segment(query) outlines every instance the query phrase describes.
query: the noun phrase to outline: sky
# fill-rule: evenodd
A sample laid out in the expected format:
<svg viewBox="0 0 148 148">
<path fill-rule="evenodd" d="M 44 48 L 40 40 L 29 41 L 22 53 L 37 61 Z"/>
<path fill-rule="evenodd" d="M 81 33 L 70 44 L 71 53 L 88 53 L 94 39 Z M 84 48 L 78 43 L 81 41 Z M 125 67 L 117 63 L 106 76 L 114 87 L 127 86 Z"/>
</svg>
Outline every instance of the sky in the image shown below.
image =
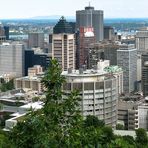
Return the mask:
<svg viewBox="0 0 148 148">
<path fill-rule="evenodd" d="M 144 18 L 148 17 L 148 12 L 147 8 L 148 4 L 148 0 L 5 0 L 0 0 L 0 19 L 23 18 L 30 18 L 36 16 L 43 16 L 58 15 L 71 16 L 75 16 L 76 9 L 77 10 L 83 10 L 85 6 L 88 6 L 90 1 L 92 7 L 93 6 L 94 6 L 96 10 L 103 10 L 104 12 L 104 17 L 107 18 Z"/>
</svg>

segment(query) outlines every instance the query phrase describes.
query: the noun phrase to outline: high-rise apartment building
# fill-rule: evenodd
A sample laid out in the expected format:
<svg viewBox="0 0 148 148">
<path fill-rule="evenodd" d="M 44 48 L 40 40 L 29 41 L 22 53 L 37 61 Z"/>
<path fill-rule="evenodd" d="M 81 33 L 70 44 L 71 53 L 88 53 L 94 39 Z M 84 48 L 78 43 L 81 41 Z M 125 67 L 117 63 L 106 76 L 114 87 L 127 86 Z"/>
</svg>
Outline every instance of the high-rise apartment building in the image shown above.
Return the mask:
<svg viewBox="0 0 148 148">
<path fill-rule="evenodd" d="M 104 34 L 103 36 L 104 32 L 103 34 L 104 30 L 104 24 L 103 11 L 101 10 L 94 10 L 94 7 L 89 6 L 84 8 L 86 9 L 84 10 L 82 10 L 76 11 L 76 29 L 79 29 L 81 27 L 90 27 L 94 28 L 94 33 L 96 37 L 96 41 L 100 41 L 104 39 Z"/>
<path fill-rule="evenodd" d="M 2 43 L 4 44 L 0 45 L 0 75 L 7 74 L 11 74 L 17 77 L 23 76 L 24 74 L 24 63 L 25 53 L 24 53 L 25 51 L 24 46 L 23 44 L 15 43 L 10 43 L 12 44 L 6 43 Z"/>
<path fill-rule="evenodd" d="M 135 90 L 135 85 L 137 81 L 137 48 L 136 50 L 133 44 L 128 45 L 124 44 L 119 48 L 121 49 L 117 50 L 117 65 L 121 67 L 123 70 L 123 85 L 124 93 L 129 93 Z"/>
<path fill-rule="evenodd" d="M 44 48 L 44 33 L 40 32 L 31 32 L 33 33 L 29 33 L 28 36 L 28 47 L 30 48 L 37 47 Z"/>
<path fill-rule="evenodd" d="M 72 29 L 71 27 L 65 19 L 66 18 L 62 17 L 61 18 L 54 28 L 54 31 L 52 31 L 56 33 L 49 35 L 49 43 L 52 50 L 52 58 L 56 58 L 58 61 L 62 69 L 63 70 L 67 70 L 69 68 L 75 69 L 75 35 L 71 33 Z"/>
</svg>

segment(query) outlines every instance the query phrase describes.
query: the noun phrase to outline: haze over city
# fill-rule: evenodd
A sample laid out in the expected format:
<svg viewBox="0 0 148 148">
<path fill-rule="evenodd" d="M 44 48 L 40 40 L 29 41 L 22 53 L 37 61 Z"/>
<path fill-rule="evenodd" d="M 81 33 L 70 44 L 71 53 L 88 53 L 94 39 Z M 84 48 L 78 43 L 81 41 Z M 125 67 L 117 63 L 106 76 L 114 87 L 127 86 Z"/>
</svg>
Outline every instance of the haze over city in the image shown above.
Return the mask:
<svg viewBox="0 0 148 148">
<path fill-rule="evenodd" d="M 84 9 L 84 6 L 88 5 L 90 1 L 91 5 L 95 7 L 96 10 L 104 10 L 104 14 L 105 18 L 144 18 L 148 16 L 147 5 L 146 6 L 147 1 L 145 0 L 137 1 L 133 0 L 80 0 L 82 1 L 76 0 L 56 0 L 52 1 L 46 0 L 18 0 L 4 0 L 6 1 L 1 1 L 0 18 L 1 19 L 23 18 L 29 18 L 37 16 L 43 16 L 58 15 L 71 16 L 75 16 L 75 11 Z"/>
</svg>

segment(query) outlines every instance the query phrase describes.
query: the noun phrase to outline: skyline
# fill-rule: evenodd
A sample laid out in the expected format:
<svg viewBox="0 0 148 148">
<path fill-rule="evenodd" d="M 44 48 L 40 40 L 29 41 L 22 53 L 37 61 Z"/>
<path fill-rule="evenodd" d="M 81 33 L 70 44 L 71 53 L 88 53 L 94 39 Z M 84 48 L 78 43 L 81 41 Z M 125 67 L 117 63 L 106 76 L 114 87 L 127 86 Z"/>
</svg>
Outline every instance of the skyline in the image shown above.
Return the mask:
<svg viewBox="0 0 148 148">
<path fill-rule="evenodd" d="M 24 18 L 30 18 L 38 16 L 62 15 L 67 16 L 75 16 L 76 10 L 83 10 L 85 6 L 88 6 L 90 1 L 91 5 L 95 7 L 95 10 L 103 10 L 104 12 L 104 17 L 107 18 L 146 18 L 148 17 L 148 13 L 146 5 L 147 1 L 145 0 L 138 1 L 130 0 L 109 0 L 111 1 L 105 0 L 103 1 L 99 0 L 84 0 L 80 2 L 79 0 L 61 0 L 60 2 L 57 0 L 52 1 L 46 0 L 37 0 L 39 1 L 33 0 L 21 0 L 21 4 L 20 5 L 20 0 L 15 0 L 9 1 L 11 0 L 6 0 L 1 2 L 0 17 L 0 19 L 10 19 L 17 18 L 15 19 Z"/>
</svg>

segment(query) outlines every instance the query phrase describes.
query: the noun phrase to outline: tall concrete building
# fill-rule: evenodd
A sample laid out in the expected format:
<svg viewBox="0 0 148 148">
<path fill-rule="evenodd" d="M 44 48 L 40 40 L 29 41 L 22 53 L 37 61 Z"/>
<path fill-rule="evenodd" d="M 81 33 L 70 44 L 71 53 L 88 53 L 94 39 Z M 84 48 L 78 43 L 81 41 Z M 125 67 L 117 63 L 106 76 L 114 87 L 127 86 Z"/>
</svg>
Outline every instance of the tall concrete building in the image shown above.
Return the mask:
<svg viewBox="0 0 148 148">
<path fill-rule="evenodd" d="M 119 48 L 121 49 L 117 50 L 117 65 L 120 66 L 123 70 L 123 83 L 124 93 L 129 93 L 135 90 L 135 85 L 137 81 L 137 48 L 136 50 L 133 44 L 128 45 L 124 44 Z"/>
<path fill-rule="evenodd" d="M 95 41 L 94 29 L 91 27 L 80 27 L 79 36 L 77 42 L 76 57 L 76 64 L 77 68 L 82 68 L 83 65 L 86 65 L 88 68 L 88 60 L 89 48 L 90 44 L 94 43 Z"/>
<path fill-rule="evenodd" d="M 138 32 L 137 30 L 136 37 L 136 47 L 138 51 L 138 53 L 143 53 L 148 51 L 148 27 L 143 27 L 145 28 L 141 28 Z"/>
<path fill-rule="evenodd" d="M 148 52 L 147 54 L 143 54 L 142 57 L 142 75 L 140 76 L 142 76 L 141 80 L 142 84 L 142 88 L 143 94 L 145 97 L 148 96 Z"/>
<path fill-rule="evenodd" d="M 28 47 L 30 48 L 37 47 L 44 48 L 44 33 L 40 32 L 31 32 L 33 33 L 29 33 L 28 36 Z"/>
<path fill-rule="evenodd" d="M 139 106 L 138 105 L 137 116 L 137 121 L 139 121 L 135 124 L 138 125 L 135 127 L 140 128 L 142 128 L 146 130 L 148 130 L 148 104 L 146 103 L 143 104 Z"/>
<path fill-rule="evenodd" d="M 107 40 L 115 40 L 115 35 L 114 28 L 110 26 L 104 26 L 104 39 Z"/>
<path fill-rule="evenodd" d="M 104 30 L 104 24 L 103 11 L 101 10 L 94 10 L 94 7 L 89 6 L 84 8 L 86 9 L 84 10 L 82 10 L 76 11 L 76 29 L 79 29 L 81 27 L 90 27 L 94 28 L 94 32 L 96 37 L 96 41 L 100 41 L 104 39 L 104 34 L 103 36 L 104 32 L 103 34 Z"/>
<path fill-rule="evenodd" d="M 0 75 L 7 74 L 11 74 L 17 77 L 23 76 L 24 74 L 24 60 L 25 56 L 24 49 L 25 51 L 24 46 L 24 45 L 17 43 L 10 43 L 12 44 L 6 43 L 2 43 L 4 44 L 0 45 Z"/>
<path fill-rule="evenodd" d="M 118 89 L 118 85 L 117 81 L 118 78 L 112 75 L 108 72 L 103 71 L 104 63 L 103 61 L 103 67 L 100 65 L 98 70 L 93 70 L 89 69 L 85 70 L 84 69 L 76 70 L 70 70 L 62 72 L 62 75 L 66 77 L 66 82 L 63 86 L 63 90 L 66 96 L 67 95 L 72 92 L 71 91 L 76 89 L 79 90 L 79 94 L 81 98 L 80 107 L 83 117 L 85 117 L 89 115 L 93 115 L 97 116 L 100 120 L 104 120 L 105 124 L 111 126 L 115 128 L 117 120 L 117 111 Z"/>
<path fill-rule="evenodd" d="M 110 65 L 117 65 L 117 51 L 120 47 L 120 44 L 116 43 L 117 42 L 107 41 L 102 41 L 102 42 L 91 44 L 89 47 L 88 61 L 88 65 L 90 69 L 91 68 L 95 65 L 97 64 L 97 63 L 100 59 L 105 60 L 103 59 L 107 60 L 110 60 Z"/>
<path fill-rule="evenodd" d="M 70 29 L 71 27 L 65 19 L 63 16 L 59 21 L 54 28 L 54 34 L 49 35 L 49 43 L 52 50 L 52 58 L 56 58 L 58 61 L 63 71 L 64 70 L 68 70 L 68 68 L 76 69 L 75 68 L 75 35 L 71 33 L 72 29 Z"/>
<path fill-rule="evenodd" d="M 0 44 L 4 42 L 6 39 L 5 32 L 4 28 L 2 24 L 0 24 Z"/>
</svg>

